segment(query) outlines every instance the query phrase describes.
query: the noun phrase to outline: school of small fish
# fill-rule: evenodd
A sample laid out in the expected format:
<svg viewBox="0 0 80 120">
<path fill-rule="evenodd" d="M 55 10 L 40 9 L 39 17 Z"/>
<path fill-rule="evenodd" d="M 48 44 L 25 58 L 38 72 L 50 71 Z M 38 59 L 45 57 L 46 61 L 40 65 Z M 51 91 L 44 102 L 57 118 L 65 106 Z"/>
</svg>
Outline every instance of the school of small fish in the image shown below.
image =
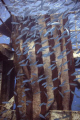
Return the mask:
<svg viewBox="0 0 80 120">
<path fill-rule="evenodd" d="M 15 50 L 17 57 L 18 55 L 18 60 L 22 55 L 27 57 L 26 58 L 21 60 L 19 63 L 20 66 L 23 67 L 30 65 L 29 66 L 33 71 L 31 74 L 31 78 L 29 80 L 28 78 L 22 81 L 22 88 L 27 84 L 29 83 L 31 86 L 35 86 L 35 84 L 42 84 L 42 87 L 47 89 L 51 87 L 51 91 L 54 92 L 57 90 L 61 97 L 64 98 L 66 93 L 72 92 L 71 93 L 75 95 L 76 95 L 75 92 L 67 89 L 61 92 L 58 88 L 62 89 L 62 87 L 65 87 L 67 83 L 66 77 L 65 76 L 65 80 L 58 85 L 60 86 L 54 86 L 48 82 L 49 78 L 51 83 L 55 83 L 61 76 L 63 71 L 65 75 L 68 71 L 69 73 L 69 69 L 64 69 L 61 71 L 63 67 L 67 66 L 70 62 L 70 60 L 67 61 L 67 60 L 63 63 L 59 64 L 59 61 L 63 61 L 66 57 L 66 56 L 70 55 L 71 51 L 71 50 L 66 48 L 66 46 L 68 46 L 71 41 L 75 36 L 76 35 L 71 35 L 70 30 L 72 27 L 74 23 L 70 23 L 68 19 L 64 25 L 61 22 L 62 18 L 65 19 L 69 16 L 70 12 L 75 11 L 76 11 L 76 19 L 78 15 L 80 10 L 76 8 L 76 4 L 74 4 L 73 1 L 69 2 L 65 2 L 65 0 L 59 2 L 59 0 L 25 0 L 24 2 L 22 1 L 15 0 L 15 2 L 13 2 L 13 6 L 8 6 L 8 7 L 12 13 L 13 14 L 17 16 L 18 21 L 11 21 L 12 25 L 17 26 L 21 25 L 21 28 L 19 28 L 19 35 L 15 40 L 15 45 L 17 45 L 21 43 L 21 40 L 23 40 L 21 45 L 21 49 L 23 49 L 23 52 L 21 52 L 20 47 L 16 47 L 18 48 Z M 54 71 L 59 67 L 59 71 L 58 76 L 54 77 L 56 78 L 50 79 L 49 77 L 49 75 L 44 73 L 41 75 L 37 77 L 37 72 L 36 74 L 35 70 L 38 69 L 44 68 L 47 67 L 46 69 L 49 71 L 49 70 Z M 44 93 L 48 100 L 47 100 L 48 102 L 47 103 L 43 102 L 39 104 L 40 107 L 45 106 L 50 107 L 55 98 L 50 98 L 48 99 L 48 95 L 45 91 Z M 51 62 L 50 66 L 49 64 L 46 64 L 46 60 L 50 57 L 54 56 L 52 55 L 56 56 L 56 60 Z M 40 118 L 47 119 L 45 118 L 49 115 L 49 111 L 44 115 L 40 113 L 39 116 Z M 23 94 L 22 92 L 22 97 L 26 96 L 25 93 L 29 92 L 31 89 L 27 87 L 28 88 L 25 88 Z M 43 63 L 40 63 L 40 60 L 37 60 L 38 55 L 41 55 L 44 61 Z M 55 31 L 58 31 L 63 29 L 61 35 L 55 36 Z M 24 76 L 24 74 L 21 74 L 19 71 L 16 78 L 17 81 L 19 81 L 19 77 Z M 62 45 L 66 49 L 59 51 L 59 55 L 57 52 L 58 48 L 59 50 Z M 27 100 L 26 103 L 27 106 L 33 102 L 31 100 Z M 79 64 L 80 58 L 77 58 L 76 65 L 74 66 L 78 66 Z M 63 41 L 64 44 L 62 44 L 60 40 L 68 38 L 66 42 Z M 78 73 L 74 71 L 75 72 L 71 74 L 71 76 L 75 76 L 79 74 Z M 70 86 L 77 86 L 77 84 L 73 83 L 69 83 Z M 36 95 L 41 94 L 42 91 L 36 91 L 38 92 L 34 93 Z M 20 105 L 15 106 L 18 108 L 22 108 L 24 106 Z M 12 72 L 13 68 L 6 74 L 8 75 Z M 35 53 L 36 55 L 36 61 L 33 60 L 34 56 Z M 14 95 L 17 96 L 18 92 L 14 91 Z M 80 78 L 76 78 L 72 81 L 76 81 L 75 82 Z M 73 4 L 73 7 L 68 7 L 68 8 L 65 6 L 70 6 Z M 7 104 L 7 102 L 3 102 L 3 104 Z M 43 23 L 47 23 L 46 24 L 44 27 Z M 54 46 L 50 44 L 50 46 L 49 43 L 52 43 Z M 66 7 L 66 8 L 64 11 L 63 8 Z M 48 15 L 47 17 L 43 17 L 46 15 Z M 23 103 L 24 103 L 24 101 L 20 101 Z M 51 41 L 55 41 L 55 43 L 55 45 L 54 42 Z M 34 70 L 31 68 L 35 68 Z M 36 79 L 34 79 L 34 75 Z M 21 6 L 22 8 L 22 9 L 20 8 Z M 79 34 L 79 33 L 80 32 L 76 33 Z M 42 41 L 40 39 L 41 37 Z M 34 50 L 37 49 L 37 51 Z M 50 18 L 51 15 L 51 20 Z M 73 8 L 74 6 L 74 10 Z M 25 41 L 24 39 L 25 37 Z"/>
</svg>

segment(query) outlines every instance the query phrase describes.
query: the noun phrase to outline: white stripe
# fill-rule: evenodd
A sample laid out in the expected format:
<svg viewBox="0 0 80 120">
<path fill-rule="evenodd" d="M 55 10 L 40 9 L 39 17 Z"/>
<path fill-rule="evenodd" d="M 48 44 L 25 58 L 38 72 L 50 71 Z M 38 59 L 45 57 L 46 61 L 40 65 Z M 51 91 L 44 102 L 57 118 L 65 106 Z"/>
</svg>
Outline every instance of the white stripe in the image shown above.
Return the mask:
<svg viewBox="0 0 80 120">
<path fill-rule="evenodd" d="M 58 74 L 61 72 L 61 68 L 59 67 L 62 63 L 62 59 L 58 59 L 57 57 L 59 56 L 61 51 L 60 46 L 55 48 L 54 47 L 55 55 L 55 61 L 58 61 L 56 63 L 58 71 Z M 58 35 L 58 32 L 56 28 L 56 25 L 52 25 L 52 27 L 55 27 L 55 32 L 54 30 L 53 36 L 55 39 Z M 60 38 L 58 36 L 58 38 L 53 41 L 55 41 L 55 45 L 59 44 L 59 41 L 56 41 Z M 51 21 L 53 21 L 53 18 L 51 16 Z M 58 76 L 58 77 L 59 77 L 60 76 Z"/>
<path fill-rule="evenodd" d="M 65 81 L 67 81 L 65 82 L 69 84 L 65 84 L 62 88 L 62 91 L 61 91 L 63 95 L 64 95 L 64 98 L 62 103 L 63 107 L 63 110 L 69 110 L 69 106 L 70 94 L 69 92 L 64 94 L 63 93 L 65 90 L 70 90 L 69 82 L 69 78 L 68 71 L 64 72 L 65 69 L 68 69 L 68 64 L 64 64 L 66 65 L 62 66 L 62 70 L 61 79 L 61 83 Z M 67 61 L 67 57 L 66 55 L 63 59 L 62 57 L 62 63 L 65 63 Z M 66 48 L 64 45 L 65 43 L 65 39 L 64 38 L 62 39 L 63 45 L 63 50 L 67 49 Z M 61 33 L 63 33 L 63 26 L 61 29 Z M 61 19 L 61 24 L 64 24 L 62 22 L 64 21 L 62 20 Z M 67 53 L 65 52 L 62 54 L 65 55 Z M 65 103 L 66 103 L 66 104 L 65 105 Z"/>
<path fill-rule="evenodd" d="M 20 39 L 20 50 L 22 55 L 23 53 L 23 48 L 22 47 L 23 41 L 24 40 Z"/>
<path fill-rule="evenodd" d="M 37 69 L 36 65 L 32 66 L 31 67 L 31 74 L 31 78 L 33 78 L 31 82 L 36 81 L 32 86 L 33 96 L 33 119 L 35 119 L 37 115 L 38 116 L 39 116 L 41 109 L 41 107 L 39 106 L 41 102 L 40 99 L 40 93 L 36 94 L 34 94 L 40 91 L 39 83 L 37 82 L 38 78 L 38 67 Z M 35 48 L 35 46 L 32 50 L 32 46 L 33 47 L 35 43 L 33 42 L 32 42 L 27 45 L 30 46 L 31 51 L 30 49 L 29 52 L 31 52 L 31 53 L 33 57 L 31 57 L 31 63 L 37 62 L 36 61 Z M 32 73 L 35 73 L 37 75 L 33 75 Z"/>
<path fill-rule="evenodd" d="M 45 63 L 44 66 L 44 72 L 45 76 L 49 76 L 46 80 L 48 86 L 46 87 L 47 91 L 48 99 L 54 98 L 54 93 L 52 89 L 53 85 L 52 78 L 52 74 L 51 67 L 49 70 L 48 68 L 50 65 L 50 56 L 46 57 L 43 57 L 43 63 Z M 45 38 L 43 37 L 44 35 L 47 31 L 46 28 L 43 32 L 43 35 L 41 37 L 41 41 L 44 41 L 46 39 L 46 40 L 49 38 L 45 37 Z M 42 22 L 41 18 L 39 21 L 39 24 L 42 24 L 43 28 L 46 27 L 46 26 L 45 22 Z M 42 51 L 42 55 L 49 52 L 49 48 L 48 48 L 46 49 L 44 50 L 46 51 Z M 42 47 L 47 46 L 49 45 L 47 40 L 43 45 L 42 43 Z M 51 102 L 53 101 L 48 101 L 47 104 Z M 50 86 L 48 85 L 52 85 L 52 87 Z M 45 18 L 44 17 L 44 19 L 45 19 Z M 48 107 L 47 108 L 48 110 Z"/>
</svg>

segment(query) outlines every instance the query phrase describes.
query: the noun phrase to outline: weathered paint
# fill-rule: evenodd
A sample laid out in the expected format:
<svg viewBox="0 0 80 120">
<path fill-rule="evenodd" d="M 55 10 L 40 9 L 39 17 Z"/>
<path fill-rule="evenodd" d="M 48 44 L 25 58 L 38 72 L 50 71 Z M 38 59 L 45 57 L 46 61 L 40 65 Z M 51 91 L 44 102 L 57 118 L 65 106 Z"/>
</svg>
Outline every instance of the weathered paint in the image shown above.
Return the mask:
<svg viewBox="0 0 80 120">
<path fill-rule="evenodd" d="M 62 27 L 61 32 L 59 29 L 59 31 L 55 29 L 54 34 L 50 35 L 50 34 L 45 38 L 49 41 L 42 45 L 40 44 L 36 44 L 37 42 L 41 43 L 44 39 L 42 34 L 37 41 L 26 44 L 27 45 L 31 47 L 35 44 L 35 47 L 31 50 L 25 55 L 21 55 L 18 59 L 18 55 L 17 57 L 16 53 L 14 57 L 15 69 L 17 73 L 20 68 L 22 72 L 23 73 L 27 76 L 24 77 L 24 75 L 22 80 L 21 77 L 18 81 L 17 79 L 16 90 L 18 94 L 18 95 L 16 98 L 16 105 L 20 104 L 24 105 L 19 101 L 22 99 L 22 94 L 21 92 L 27 87 L 31 89 L 31 91 L 25 92 L 26 96 L 24 98 L 24 102 L 26 100 L 31 100 L 32 102 L 29 106 L 25 106 L 19 109 L 16 109 L 18 118 L 20 118 L 19 111 L 20 109 L 24 115 L 25 112 L 26 117 L 30 120 L 35 120 L 39 119 L 39 114 L 40 112 L 43 116 L 44 115 L 50 110 L 52 109 L 58 110 L 56 109 L 61 110 L 65 109 L 67 110 L 71 109 L 71 105 L 73 97 L 73 96 L 70 92 L 66 93 L 62 92 L 70 88 L 73 92 L 75 87 L 74 86 L 72 87 L 69 86 L 69 83 L 73 82 L 73 79 L 76 77 L 70 77 L 71 73 L 75 71 L 73 56 L 73 54 L 72 52 L 68 55 L 61 59 L 62 60 L 58 59 L 57 58 L 61 51 L 66 50 L 64 49 L 68 48 L 68 50 L 72 50 L 71 43 L 71 42 L 67 45 L 69 46 L 63 46 L 66 42 L 68 38 L 64 39 L 62 39 L 58 42 L 54 39 L 50 40 L 50 39 L 59 35 L 59 37 L 64 30 Z M 41 68 L 36 68 L 36 66 L 29 68 L 31 67 L 27 66 L 20 67 L 18 63 L 29 55 L 31 51 L 33 56 L 30 61 L 29 59 L 29 64 L 28 64 L 29 66 L 31 62 L 38 61 L 37 66 L 38 64 L 42 64 L 45 62 L 44 66 L 40 67 Z M 42 85 L 44 82 L 42 81 L 33 85 L 31 85 L 32 82 L 36 80 L 37 83 L 37 77 L 44 74 L 44 78 L 47 75 L 49 75 L 49 79 L 45 79 L 45 83 L 46 81 L 48 84 L 59 88 L 52 92 L 51 90 L 53 88 L 49 86 L 48 85 L 45 89 Z M 18 47 L 20 51 L 24 51 L 24 47 L 22 50 L 22 48 L 20 49 L 21 44 L 16 45 L 15 42 L 16 38 L 21 34 L 18 31 L 19 25 L 16 25 L 16 26 L 13 30 L 12 37 L 12 41 L 14 50 L 16 50 Z M 48 45 L 52 47 L 46 49 L 46 51 L 55 52 L 49 57 L 46 59 L 41 56 L 46 52 L 43 51 L 37 54 L 37 52 L 40 48 L 46 46 L 44 45 Z M 40 20 L 38 24 L 40 24 L 40 22 L 43 26 L 47 26 L 46 29 L 45 31 L 44 29 L 44 35 L 48 28 L 52 28 L 54 26 L 48 26 L 46 25 L 49 20 L 50 22 L 52 18 L 51 17 L 53 16 L 47 15 L 42 16 L 45 18 L 49 17 L 49 19 L 43 22 L 41 21 Z M 26 78 L 31 79 L 29 78 L 33 77 L 32 81 L 29 83 L 24 86 L 23 89 L 19 87 L 22 85 L 22 81 L 26 79 Z M 49 98 L 53 98 L 55 99 L 51 101 L 52 103 L 49 108 L 46 104 L 44 107 L 44 105 L 40 107 L 39 104 L 44 102 L 47 103 L 48 103 L 48 99 L 51 99 Z M 60 69 L 59 66 L 64 63 L 70 59 L 71 56 L 72 58 L 72 66 L 71 68 L 70 62 Z M 50 72 L 47 67 L 48 66 L 53 64 L 52 60 L 53 61 L 55 61 L 56 60 L 58 61 L 54 63 L 57 67 L 53 70 L 50 69 Z M 57 49 L 55 49 L 56 52 L 51 48 L 58 43 L 61 43 L 61 47 L 60 45 Z M 67 82 L 67 86 L 65 85 L 64 87 L 60 87 L 58 86 L 64 82 L 65 81 Z M 33 23 L 30 25 L 30 29 L 35 24 L 34 20 L 32 21 L 30 17 L 30 21 L 28 21 Z M 15 17 L 13 17 L 13 21 L 17 22 L 17 18 Z M 33 72 L 37 74 L 36 78 L 35 76 L 34 78 L 32 74 Z M 52 82 L 51 79 L 57 78 L 55 77 L 58 77 L 57 80 Z M 39 91 L 40 89 L 41 93 L 35 95 L 34 93 Z M 63 70 L 68 68 L 71 70 L 64 72 Z M 65 24 L 65 20 L 62 20 L 61 23 L 63 25 Z M 60 91 L 64 96 L 64 98 L 63 99 L 59 92 Z M 24 43 L 25 39 L 25 35 L 24 37 L 22 37 Z M 58 75 L 60 71 L 62 75 L 58 76 Z M 23 26 L 20 23 L 20 25 L 22 28 Z M 47 93 L 48 97 L 47 99 L 46 95 Z M 28 23 L 25 25 L 28 26 Z M 63 53 L 66 54 L 66 53 L 67 52 Z M 38 35 L 38 30 L 37 33 Z M 37 108 L 37 112 L 36 110 Z M 29 32 L 30 34 L 30 31 Z M 65 104 L 66 103 L 68 104 Z"/>
<path fill-rule="evenodd" d="M 50 111 L 50 119 L 48 120 L 79 120 L 80 118 L 80 112 L 79 111 L 75 111 L 63 110 L 54 110 Z"/>
</svg>

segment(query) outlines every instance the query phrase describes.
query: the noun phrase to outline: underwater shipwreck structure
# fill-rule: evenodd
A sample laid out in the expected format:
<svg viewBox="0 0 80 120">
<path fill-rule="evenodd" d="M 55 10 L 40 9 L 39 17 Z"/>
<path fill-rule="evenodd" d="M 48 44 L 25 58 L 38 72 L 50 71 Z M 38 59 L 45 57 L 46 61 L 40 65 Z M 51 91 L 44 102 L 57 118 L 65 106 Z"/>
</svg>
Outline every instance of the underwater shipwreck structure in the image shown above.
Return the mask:
<svg viewBox="0 0 80 120">
<path fill-rule="evenodd" d="M 44 16 L 43 14 L 41 19 L 37 18 L 40 16 L 31 16 L 25 17 L 25 19 L 12 15 L 12 24 L 11 41 L 12 47 L 14 50 L 14 52 L 9 49 L 5 48 L 6 45 L 2 44 L 0 44 L 1 57 L 0 68 L 1 71 L 0 78 L 2 82 L 1 87 L 1 96 L 3 96 L 1 101 L 0 102 L 9 101 L 10 103 L 6 103 L 5 106 L 2 105 L 1 109 L 2 115 L 1 114 L 3 120 L 4 116 L 13 120 L 22 120 L 20 119 L 27 120 L 48 120 L 52 120 L 53 119 L 50 111 L 53 110 L 71 110 L 72 101 L 73 101 L 75 87 L 78 84 L 75 79 L 76 79 L 75 72 L 75 66 L 77 60 L 75 58 L 77 57 L 72 49 L 72 45 L 70 37 L 70 32 L 69 28 L 66 27 L 66 23 L 68 23 L 68 17 L 63 18 L 61 14 L 50 14 L 45 14 Z M 60 21 L 56 21 L 57 16 L 59 16 Z M 7 111 L 8 109 L 7 113 L 8 114 L 4 113 L 4 107 Z M 3 48 L 6 51 L 5 54 L 2 51 Z M 12 55 L 13 57 L 14 55 L 13 60 L 10 60 Z M 56 24 L 51 24 L 52 22 L 53 20 Z M 16 84 L 14 82 L 15 76 L 16 78 Z M 6 80 L 3 80 L 7 78 L 7 83 L 6 85 Z M 5 68 L 6 65 L 7 71 Z M 14 84 L 15 84 L 15 88 L 14 89 Z M 36 23 L 36 19 L 38 19 L 37 21 Z M 79 67 L 79 65 L 76 66 L 77 67 Z M 5 91 L 3 85 L 4 87 L 5 85 Z M 2 92 L 7 91 L 4 93 Z M 11 111 L 10 113 L 8 112 Z"/>
<path fill-rule="evenodd" d="M 13 58 L 14 54 L 9 45 L 7 44 L 0 44 L 0 106 L 2 102 L 5 101 L 9 101 L 12 96 L 13 98 L 14 92 L 13 94 L 14 88 L 14 76 L 15 78 L 14 70 L 12 71 L 14 72 L 9 75 L 8 76 L 8 71 L 14 66 L 13 63 Z"/>
<path fill-rule="evenodd" d="M 73 55 L 73 53 L 70 40 L 68 43 L 67 41 L 69 38 L 66 33 L 66 38 L 58 40 L 64 30 L 62 26 L 62 28 L 61 31 L 57 29 L 53 34 L 49 34 L 49 32 L 47 37 L 46 38 L 46 34 L 49 28 L 51 28 L 50 29 L 54 27 L 54 25 L 50 25 L 47 27 L 48 20 L 49 21 L 53 20 L 52 16 L 48 15 L 44 15 L 43 18 L 46 19 L 46 20 L 42 22 L 42 20 L 37 23 L 40 24 L 41 24 L 46 28 L 41 36 L 40 35 L 37 30 L 35 37 L 35 41 L 34 39 L 34 35 L 32 38 L 32 32 L 31 34 L 29 30 L 29 37 L 27 37 L 27 41 L 28 39 L 32 40 L 26 43 L 25 39 L 25 35 L 21 36 L 19 36 L 19 30 L 18 32 L 19 25 L 15 25 L 14 29 L 12 33 L 12 39 L 13 47 L 16 51 L 18 47 L 19 54 L 18 52 L 16 56 L 15 54 L 14 58 L 16 57 L 15 61 L 14 62 L 16 68 L 16 72 L 20 71 L 21 69 L 20 74 L 25 74 L 22 76 L 20 76 L 16 83 L 16 91 L 18 94 L 18 96 L 15 96 L 16 101 L 17 105 L 23 105 L 18 109 L 17 110 L 17 116 L 20 117 L 19 112 L 19 110 L 20 108 L 20 111 L 23 111 L 23 114 L 26 114 L 25 119 L 32 119 L 36 120 L 39 119 L 38 114 L 45 116 L 49 110 L 70 110 L 73 98 L 73 94 L 69 91 L 64 93 L 64 91 L 69 90 L 74 91 L 75 87 L 74 85 L 69 85 L 71 84 L 75 84 L 75 80 L 74 82 L 75 76 L 71 76 L 72 72 L 73 74 L 75 70 L 75 65 Z M 29 18 L 29 23 L 26 24 L 27 27 L 30 22 L 31 22 L 30 28 L 35 25 L 34 19 Z M 66 22 L 69 19 L 62 19 L 61 22 L 63 23 L 60 23 L 64 26 Z M 29 104 L 26 107 L 26 102 L 21 103 L 21 98 L 24 102 L 25 101 L 31 101 L 31 103 L 27 103 Z M 17 18 L 13 16 L 13 21 L 19 23 L 18 18 Z M 41 48 L 42 47 L 44 48 L 43 50 L 39 52 L 39 51 Z M 19 65 L 20 61 L 22 61 L 22 65 Z M 44 36 L 42 36 L 45 35 L 46 42 L 45 43 Z M 18 60 L 18 56 L 18 55 L 22 54 L 21 55 Z M 26 79 L 30 80 L 30 84 L 29 81 L 28 83 Z M 66 81 L 67 84 L 63 86 L 63 85 Z M 40 37 L 37 40 L 36 36 Z M 62 57 L 62 54 L 65 56 L 66 57 Z M 24 28 L 24 26 L 19 27 L 22 28 Z M 46 50 L 44 47 L 47 46 Z M 40 44 L 43 42 L 44 42 L 44 44 Z M 15 38 L 16 35 L 17 41 Z M 24 63 L 23 59 L 24 60 L 26 61 Z M 27 96 L 25 97 L 21 97 L 22 96 Z M 29 52 L 25 52 L 28 51 L 29 48 Z M 23 85 L 22 87 L 22 83 L 24 83 Z M 24 92 L 25 90 L 25 94 L 23 94 Z M 51 103 L 50 105 L 50 101 L 51 99 Z M 18 44 L 16 43 L 21 42 Z M 62 53 L 60 56 L 61 51 Z M 27 57 L 32 56 L 29 58 Z M 26 58 L 28 58 L 29 59 L 24 59 Z M 59 37 L 56 36 L 60 35 L 59 36 Z M 20 37 L 22 37 L 22 38 L 18 38 Z M 58 45 L 58 47 L 55 46 Z M 27 66 L 24 65 L 27 64 Z M 57 28 L 59 27 L 58 25 Z M 22 48 L 21 46 L 22 43 Z M 49 54 L 51 55 L 46 55 Z M 63 87 L 60 86 L 62 85 Z M 40 118 L 43 119 L 45 118 Z M 26 48 L 27 45 L 27 49 Z M 32 77 L 32 81 L 31 79 Z M 22 90 L 22 94 L 21 92 Z"/>
<path fill-rule="evenodd" d="M 9 77 L 3 77 L 2 80 L 2 89 L 1 96 L 5 96 L 6 97 L 1 97 L 2 101 L 6 101 L 10 99 L 11 98 L 10 94 L 13 95 L 13 94 L 9 93 L 14 91 L 14 78 L 16 75 L 16 83 L 15 94 L 14 92 L 16 106 L 21 105 L 21 107 L 16 108 L 16 119 L 20 119 L 24 114 L 24 120 L 28 118 L 30 120 L 35 119 L 33 120 L 38 120 L 39 118 L 38 114 L 42 114 L 44 116 L 48 112 L 51 110 L 71 110 L 71 106 L 74 94 L 71 93 L 72 90 L 74 93 L 75 86 L 69 84 L 75 84 L 75 80 L 74 82 L 75 76 L 71 76 L 71 74 L 73 74 L 75 70 L 75 62 L 74 60 L 72 46 L 70 40 L 67 44 L 67 40 L 69 39 L 69 36 L 63 39 L 58 40 L 57 34 L 60 38 L 61 37 L 61 33 L 63 33 L 63 29 L 62 27 L 61 31 L 56 28 L 54 34 L 49 34 L 46 38 L 46 42 L 43 37 L 44 36 L 40 36 L 38 32 L 38 30 L 36 34 L 35 39 L 37 39 L 36 36 L 39 36 L 38 40 L 34 42 L 34 37 L 31 38 L 32 41 L 31 41 L 26 44 L 23 45 L 26 47 L 22 47 L 23 43 L 26 43 L 25 38 L 25 34 L 15 42 L 16 38 L 21 34 L 18 30 L 19 26 L 21 29 L 25 27 L 20 24 L 16 24 L 18 25 L 13 25 L 13 29 L 11 38 L 12 42 L 12 45 L 15 51 L 18 49 L 18 53 L 14 52 L 14 56 L 13 60 L 10 60 L 13 54 L 13 53 L 10 48 L 9 50 L 9 45 L 4 44 L 0 44 L 1 57 L 1 62 L 3 62 L 3 66 L 4 71 L 6 66 L 7 69 L 5 73 L 3 71 L 3 75 L 1 74 L 3 76 L 7 76 Z M 46 26 L 47 22 L 51 20 L 53 16 L 47 15 L 45 15 L 44 18 L 45 19 L 49 18 L 45 22 L 39 21 L 39 24 L 42 24 L 47 29 L 43 32 L 47 33 L 46 32 L 48 28 Z M 12 19 L 13 21 L 18 23 L 19 22 L 17 18 L 18 17 L 13 16 Z M 51 47 L 47 47 L 44 52 L 44 50 L 39 52 L 39 49 L 45 46 L 49 46 Z M 30 18 L 29 22 L 33 22 L 32 23 L 30 27 L 35 25 L 35 21 Z M 64 26 L 67 20 L 68 19 L 63 19 L 61 24 Z M 11 70 L 13 66 L 14 68 L 15 69 L 11 71 L 9 76 L 7 74 L 11 67 Z M 63 56 L 59 56 L 61 52 L 66 57 L 61 58 L 59 58 Z M 27 52 L 26 53 L 26 48 L 30 48 L 28 47 L 32 48 Z M 12 100 L 12 104 L 11 108 L 13 106 L 14 100 Z M 37 44 L 43 42 L 45 44 Z M 50 28 L 55 27 L 50 25 Z M 20 115 L 19 111 L 23 112 Z M 7 85 L 6 83 L 6 79 L 8 79 L 7 82 Z M 29 59 L 28 56 L 32 56 Z M 30 103 L 26 103 L 27 100 Z M 49 66 L 53 66 L 51 67 L 48 69 Z M 27 39 L 31 37 L 30 35 Z M 5 50 L 7 52 L 2 52 Z M 35 64 L 33 65 L 31 67 L 31 64 Z M 3 92 L 6 90 L 5 94 Z M 69 91 L 67 93 L 67 90 L 71 90 Z M 41 82 L 36 82 L 36 81 L 40 81 Z M 6 85 L 5 87 L 4 89 L 4 85 Z M 40 103 L 44 103 L 43 105 Z M 50 119 L 48 118 L 50 117 L 46 118 L 46 119 Z M 34 78 L 31 80 L 29 79 Z M 44 79 L 41 81 L 39 80 Z M 42 118 L 40 119 L 44 119 L 45 118 Z M 26 26 L 28 26 L 27 23 Z M 55 46 L 58 45 L 58 47 Z M 11 79 L 11 83 L 9 81 L 10 81 Z M 67 83 L 67 84 L 64 83 L 68 82 Z M 9 114 L 8 117 L 10 117 Z M 58 25 L 57 28 L 59 27 Z M 49 55 L 46 54 L 51 54 Z M 39 79 L 37 78 L 40 77 Z M 28 80 L 29 82 L 26 81 Z M 64 86 L 62 85 L 65 84 Z M 25 90 L 25 95 L 24 93 Z M 21 101 L 26 101 L 24 102 Z"/>
</svg>

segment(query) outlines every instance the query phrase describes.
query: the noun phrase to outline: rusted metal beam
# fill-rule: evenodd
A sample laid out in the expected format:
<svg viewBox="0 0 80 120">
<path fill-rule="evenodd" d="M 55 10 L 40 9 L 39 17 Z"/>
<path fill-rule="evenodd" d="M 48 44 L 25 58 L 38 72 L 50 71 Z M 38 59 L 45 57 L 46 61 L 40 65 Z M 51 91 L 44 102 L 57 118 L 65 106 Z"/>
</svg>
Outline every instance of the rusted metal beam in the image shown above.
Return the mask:
<svg viewBox="0 0 80 120">
<path fill-rule="evenodd" d="M 1 103 L 1 90 L 2 78 L 2 69 L 3 63 L 4 62 L 0 61 L 0 105 Z"/>
<path fill-rule="evenodd" d="M 7 56 L 7 59 L 13 60 L 14 58 L 14 51 L 12 51 L 12 48 L 7 44 L 0 44 L 0 50 L 1 54 L 5 56 L 6 58 Z M 3 57 L 0 57 L 0 61 L 2 58 Z"/>
<path fill-rule="evenodd" d="M 8 9 L 7 5 L 5 4 L 4 0 L 1 0 L 1 1 L 6 8 L 7 10 L 10 14 L 11 16 L 11 13 Z"/>
</svg>

